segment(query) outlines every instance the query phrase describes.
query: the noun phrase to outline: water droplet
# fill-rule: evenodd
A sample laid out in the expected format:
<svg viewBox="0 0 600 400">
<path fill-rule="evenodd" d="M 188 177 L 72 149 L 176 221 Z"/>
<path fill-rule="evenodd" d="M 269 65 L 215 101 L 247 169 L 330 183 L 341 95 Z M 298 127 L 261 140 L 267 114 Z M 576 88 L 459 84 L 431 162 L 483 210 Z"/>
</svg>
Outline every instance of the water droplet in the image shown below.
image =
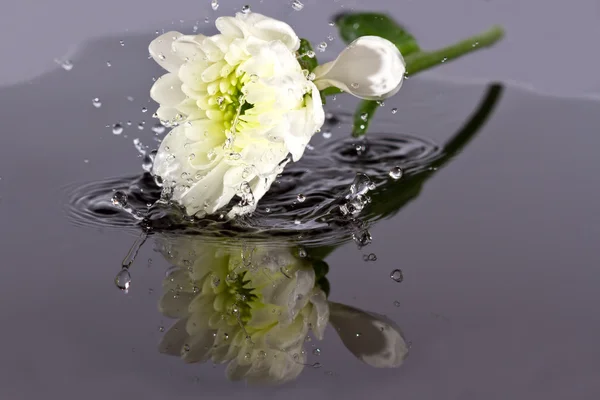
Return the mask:
<svg viewBox="0 0 600 400">
<path fill-rule="evenodd" d="M 93 105 L 95 108 L 99 108 L 103 105 L 102 104 L 99 98 L 94 98 L 93 101 Z"/>
<path fill-rule="evenodd" d="M 109 61 L 106 62 L 107 67 L 111 67 L 112 65 L 113 64 Z"/>
<path fill-rule="evenodd" d="M 334 40 L 334 36 L 333 35 L 329 35 L 328 38 L 329 41 L 333 41 Z"/>
<path fill-rule="evenodd" d="M 301 258 L 305 258 L 307 257 L 307 253 L 305 249 L 301 248 L 298 251 L 298 256 Z"/>
<path fill-rule="evenodd" d="M 403 274 L 401 270 L 400 269 L 396 269 L 390 274 L 390 278 L 399 283 L 403 281 Z"/>
<path fill-rule="evenodd" d="M 161 60 L 165 60 L 166 58 L 164 54 L 160 53 L 159 55 L 158 53 L 158 58 Z"/>
<path fill-rule="evenodd" d="M 304 7 L 304 4 L 300 1 L 298 0 L 294 0 L 291 5 L 292 5 L 292 8 L 297 11 L 301 11 Z"/>
<path fill-rule="evenodd" d="M 351 87 L 355 89 L 358 89 L 360 86 L 360 84 L 355 82 L 353 83 L 351 83 Z"/>
<path fill-rule="evenodd" d="M 403 175 L 403 170 L 398 166 L 396 166 L 389 171 L 389 175 L 392 179 L 397 180 L 401 179 Z"/>
<path fill-rule="evenodd" d="M 332 133 L 328 131 L 324 131 L 322 134 L 323 138 L 327 139 L 331 138 L 332 134 Z"/>
<path fill-rule="evenodd" d="M 218 0 L 212 0 L 211 3 L 211 7 L 214 11 L 218 10 L 219 6 L 219 4 Z"/>
<path fill-rule="evenodd" d="M 116 275 L 115 280 L 115 285 L 121 290 L 126 293 L 127 293 L 130 287 L 132 279 L 130 274 L 128 268 L 125 267 L 121 269 L 121 271 Z"/>
<path fill-rule="evenodd" d="M 189 352 L 190 350 L 190 348 L 189 344 L 184 344 L 183 349 L 185 352 Z"/>
<path fill-rule="evenodd" d="M 249 360 L 251 359 L 251 355 L 250 353 L 246 353 L 244 357 L 246 359 L 244 360 Z"/>
<path fill-rule="evenodd" d="M 441 63 L 445 63 L 448 59 L 449 58 L 445 57 L 441 60 Z"/>
<path fill-rule="evenodd" d="M 160 331 L 158 332 L 164 332 L 165 328 L 163 326 L 159 326 L 158 330 Z"/>
<path fill-rule="evenodd" d="M 329 21 L 328 25 L 333 27 L 334 25 L 335 27 L 335 22 L 333 21 Z"/>
<path fill-rule="evenodd" d="M 117 190 L 111 199 L 112 204 L 118 207 L 126 207 L 128 203 L 128 197 L 126 193 Z"/>
<path fill-rule="evenodd" d="M 294 222 L 295 225 L 300 225 L 302 224 L 301 220 L 296 219 Z"/>
<path fill-rule="evenodd" d="M 306 56 L 312 59 L 313 58 L 316 56 L 315 52 L 311 50 L 309 50 L 306 54 Z"/>
<path fill-rule="evenodd" d="M 118 135 L 122 134 L 123 130 L 123 128 L 121 124 L 117 123 L 113 125 L 112 132 L 114 135 Z"/>
<path fill-rule="evenodd" d="M 396 114 L 398 111 L 398 109 L 396 108 L 394 108 L 391 110 L 392 114 Z"/>
<path fill-rule="evenodd" d="M 257 356 L 257 358 L 260 360 L 265 359 L 267 354 L 265 353 L 267 352 L 260 350 Z"/>
<path fill-rule="evenodd" d="M 164 133 L 166 128 L 162 125 L 163 124 L 158 123 L 151 128 L 153 132 L 157 133 L 155 134 L 160 134 Z"/>
<path fill-rule="evenodd" d="M 73 64 L 70 60 L 62 60 L 64 61 L 55 60 L 55 62 L 59 64 L 64 70 L 68 71 L 72 70 L 74 65 Z"/>
<path fill-rule="evenodd" d="M 325 51 L 327 47 L 327 43 L 325 42 L 321 42 L 318 46 L 318 50 L 321 52 L 324 52 Z"/>
<path fill-rule="evenodd" d="M 320 368 L 322 366 L 321 363 L 317 362 L 313 364 L 312 367 L 316 369 Z"/>
<path fill-rule="evenodd" d="M 250 5 L 244 5 L 241 10 L 243 14 L 249 14 L 251 12 L 251 8 Z"/>
<path fill-rule="evenodd" d="M 147 108 L 146 107 L 142 107 L 141 111 L 143 112 L 141 113 L 146 113 L 147 112 Z"/>
<path fill-rule="evenodd" d="M 298 202 L 302 203 L 303 202 L 307 199 L 306 198 L 303 194 L 298 194 L 297 198 Z"/>
<path fill-rule="evenodd" d="M 369 116 L 369 114 L 368 113 L 364 113 L 360 115 L 361 120 L 366 121 L 367 121 L 367 120 Z"/>
<path fill-rule="evenodd" d="M 400 302 L 396 300 L 397 301 L 393 301 L 395 302 L 393 303 L 395 307 L 400 307 L 401 303 Z"/>
<path fill-rule="evenodd" d="M 363 256 L 363 260 L 366 262 L 371 261 L 375 261 L 377 260 L 377 256 L 373 253 L 369 253 L 371 254 L 365 255 Z"/>
<path fill-rule="evenodd" d="M 312 355 L 319 356 L 321 354 L 321 350 L 319 348 L 315 348 L 312 353 L 314 354 Z"/>
<path fill-rule="evenodd" d="M 145 122 L 143 121 L 138 124 L 138 128 L 139 130 L 143 130 L 145 125 Z"/>
</svg>

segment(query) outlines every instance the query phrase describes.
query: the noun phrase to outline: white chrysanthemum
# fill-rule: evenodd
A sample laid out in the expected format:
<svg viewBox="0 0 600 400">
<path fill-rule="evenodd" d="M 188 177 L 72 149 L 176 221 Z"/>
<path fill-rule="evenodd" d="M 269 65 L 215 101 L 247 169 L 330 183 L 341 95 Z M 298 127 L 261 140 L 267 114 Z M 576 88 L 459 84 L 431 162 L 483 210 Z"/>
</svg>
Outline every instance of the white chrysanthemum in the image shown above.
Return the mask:
<svg viewBox="0 0 600 400">
<path fill-rule="evenodd" d="M 347 48 L 337 60 L 317 68 L 312 82 L 308 71 L 303 71 L 297 59 L 300 40 L 289 25 L 256 13 L 240 13 L 233 17 L 220 17 L 215 21 L 220 34 L 209 37 L 201 35 L 189 36 L 176 32 L 169 32 L 155 39 L 149 46 L 151 56 L 169 72 L 158 79 L 151 91 L 151 97 L 161 105 L 156 114 L 166 126 L 176 126 L 162 142 L 155 159 L 153 172 L 162 178 L 165 189 L 171 192 L 172 199 L 184 206 L 189 215 L 201 215 L 213 213 L 225 206 L 237 195 L 243 200 L 229 214 L 236 215 L 251 212 L 289 161 L 300 159 L 311 137 L 324 124 L 324 113 L 319 90 L 333 85 L 361 98 L 380 99 L 394 94 L 400 87 L 404 72 L 402 56 L 389 41 L 376 37 L 361 38 Z"/>
<path fill-rule="evenodd" d="M 158 63 L 170 72 L 156 81 L 151 91 L 152 98 L 159 103 L 158 117 L 169 125 L 177 125 L 168 135 L 161 145 L 155 160 L 154 173 L 162 178 L 164 186 L 173 190 L 172 199 L 184 205 L 189 215 L 213 213 L 229 203 L 236 194 L 245 199 L 247 204 L 234 208 L 232 215 L 253 211 L 257 200 L 262 197 L 288 161 L 288 153 L 295 162 L 301 157 L 311 137 L 324 123 L 324 114 L 320 95 L 314 83 L 308 79 L 296 58 L 300 40 L 288 24 L 254 13 L 218 18 L 215 24 L 221 33 L 211 37 L 199 36 L 184 36 L 176 32 L 169 32 L 154 40 L 150 46 L 150 53 Z"/>
<path fill-rule="evenodd" d="M 319 340 L 323 337 L 324 330 L 329 318 L 329 307 L 324 292 L 316 286 L 314 269 L 303 259 L 294 256 L 289 249 L 258 247 L 247 249 L 241 247 L 227 248 L 208 245 L 195 238 L 184 237 L 163 244 L 161 250 L 178 269 L 172 271 L 163 283 L 164 294 L 160 303 L 160 310 L 164 315 L 180 319 L 164 336 L 160 346 L 162 352 L 179 356 L 189 363 L 211 361 L 215 363 L 228 363 L 227 372 L 228 379 L 260 383 L 282 383 L 296 378 L 303 369 L 306 361 L 302 346 L 310 329 Z"/>
</svg>

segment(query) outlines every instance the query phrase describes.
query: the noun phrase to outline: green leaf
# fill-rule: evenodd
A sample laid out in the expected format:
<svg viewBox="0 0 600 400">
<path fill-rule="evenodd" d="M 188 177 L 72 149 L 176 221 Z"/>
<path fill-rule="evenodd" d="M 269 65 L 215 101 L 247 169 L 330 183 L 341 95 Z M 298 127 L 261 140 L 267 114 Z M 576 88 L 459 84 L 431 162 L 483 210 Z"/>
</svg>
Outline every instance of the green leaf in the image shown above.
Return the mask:
<svg viewBox="0 0 600 400">
<path fill-rule="evenodd" d="M 419 51 L 420 49 L 415 38 L 405 29 L 388 16 L 384 14 L 374 13 L 345 13 L 337 16 L 335 20 L 342 38 L 346 43 L 350 43 L 362 36 L 379 36 L 393 42 L 404 56 Z"/>
<path fill-rule="evenodd" d="M 311 73 L 318 65 L 318 61 L 314 52 L 312 46 L 308 40 L 304 39 L 300 39 L 300 47 L 298 51 L 299 56 L 298 60 L 303 70 L 307 70 Z M 312 57 L 308 56 L 312 54 Z"/>
</svg>

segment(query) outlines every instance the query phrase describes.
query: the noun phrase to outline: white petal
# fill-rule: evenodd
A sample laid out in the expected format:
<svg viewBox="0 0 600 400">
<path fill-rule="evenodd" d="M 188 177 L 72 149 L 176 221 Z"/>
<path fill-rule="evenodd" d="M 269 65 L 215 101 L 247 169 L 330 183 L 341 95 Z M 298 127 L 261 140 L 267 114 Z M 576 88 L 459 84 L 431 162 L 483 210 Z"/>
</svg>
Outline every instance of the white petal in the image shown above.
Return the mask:
<svg viewBox="0 0 600 400">
<path fill-rule="evenodd" d="M 357 358 L 371 366 L 379 368 L 391 368 L 400 366 L 408 353 L 408 348 L 399 327 L 393 322 L 383 316 L 372 313 L 368 313 L 358 309 L 337 303 L 330 302 L 330 322 L 338 333 L 344 344 Z"/>
<path fill-rule="evenodd" d="M 225 36 L 236 38 L 244 38 L 244 33 L 242 27 L 239 20 L 234 17 L 223 16 L 218 18 L 215 22 L 215 25 L 220 32 Z"/>
<path fill-rule="evenodd" d="M 169 73 L 160 77 L 154 84 L 151 89 L 150 94 L 151 98 L 162 106 L 174 108 L 187 98 L 181 89 L 182 83 L 177 74 L 173 73 Z"/>
<path fill-rule="evenodd" d="M 173 50 L 177 55 L 180 58 L 185 61 L 191 61 L 202 60 L 206 57 L 205 53 L 201 50 L 201 43 L 206 37 L 203 35 L 199 35 L 195 36 L 191 35 L 185 35 L 180 37 L 175 41 L 174 41 L 172 46 Z"/>
<path fill-rule="evenodd" d="M 189 314 L 188 308 L 191 301 L 196 295 L 192 293 L 165 292 L 161 298 L 159 306 L 159 311 L 164 315 L 171 318 L 178 318 L 187 317 Z"/>
<path fill-rule="evenodd" d="M 293 52 L 297 51 L 300 46 L 300 40 L 292 28 L 287 24 L 281 21 L 265 17 L 265 19 L 259 21 L 252 27 L 252 33 L 257 37 L 266 41 L 273 41 L 278 40 L 285 44 L 288 49 Z"/>
<path fill-rule="evenodd" d="M 173 43 L 183 35 L 181 33 L 174 31 L 170 31 L 158 37 L 151 42 L 149 46 L 149 52 L 153 59 L 163 68 L 170 72 L 176 72 L 183 62 L 183 60 L 177 53 L 173 51 Z"/>
<path fill-rule="evenodd" d="M 174 324 L 165 334 L 162 338 L 159 347 L 159 352 L 162 353 L 171 355 L 180 356 L 181 349 L 189 337 L 186 331 L 185 326 L 186 328 L 187 319 L 181 319 Z"/>
<path fill-rule="evenodd" d="M 314 289 L 314 291 L 310 298 L 310 303 L 313 305 L 309 320 L 311 324 L 311 328 L 317 339 L 322 340 L 324 337 L 324 332 L 330 317 L 329 305 L 325 293 L 319 289 Z"/>
<path fill-rule="evenodd" d="M 316 78 L 314 82 L 320 90 L 333 86 L 337 87 L 360 98 L 371 100 L 379 100 L 387 98 L 397 93 L 402 84 L 405 71 L 406 71 L 404 59 L 395 45 L 388 40 L 375 36 L 365 36 L 357 39 L 346 48 L 335 61 L 318 66 L 314 71 Z"/>
</svg>

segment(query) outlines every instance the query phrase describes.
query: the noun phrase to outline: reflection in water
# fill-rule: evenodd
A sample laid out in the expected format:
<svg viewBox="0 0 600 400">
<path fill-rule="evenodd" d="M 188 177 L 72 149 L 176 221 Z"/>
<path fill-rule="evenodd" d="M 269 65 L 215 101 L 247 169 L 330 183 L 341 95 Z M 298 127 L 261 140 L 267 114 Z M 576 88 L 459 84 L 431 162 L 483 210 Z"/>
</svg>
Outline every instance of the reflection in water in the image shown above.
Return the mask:
<svg viewBox="0 0 600 400">
<path fill-rule="evenodd" d="M 158 249 L 173 266 L 163 283 L 163 292 L 159 308 L 164 315 L 178 320 L 165 334 L 160 345 L 161 352 L 182 357 L 185 362 L 192 363 L 211 361 L 218 364 L 227 364 L 226 373 L 230 380 L 245 380 L 252 383 L 283 383 L 297 378 L 307 364 L 304 343 L 309 333 L 320 341 L 323 337 L 326 325 L 331 322 L 345 345 L 357 358 L 374 367 L 399 367 L 407 354 L 407 347 L 400 330 L 393 322 L 382 316 L 328 301 L 329 283 L 326 278 L 328 267 L 324 261 L 313 258 L 302 248 L 269 244 L 249 245 L 234 241 L 223 245 L 208 244 L 200 237 L 188 236 L 166 237 L 157 237 Z M 311 367 L 320 367 L 318 362 Z"/>
</svg>

